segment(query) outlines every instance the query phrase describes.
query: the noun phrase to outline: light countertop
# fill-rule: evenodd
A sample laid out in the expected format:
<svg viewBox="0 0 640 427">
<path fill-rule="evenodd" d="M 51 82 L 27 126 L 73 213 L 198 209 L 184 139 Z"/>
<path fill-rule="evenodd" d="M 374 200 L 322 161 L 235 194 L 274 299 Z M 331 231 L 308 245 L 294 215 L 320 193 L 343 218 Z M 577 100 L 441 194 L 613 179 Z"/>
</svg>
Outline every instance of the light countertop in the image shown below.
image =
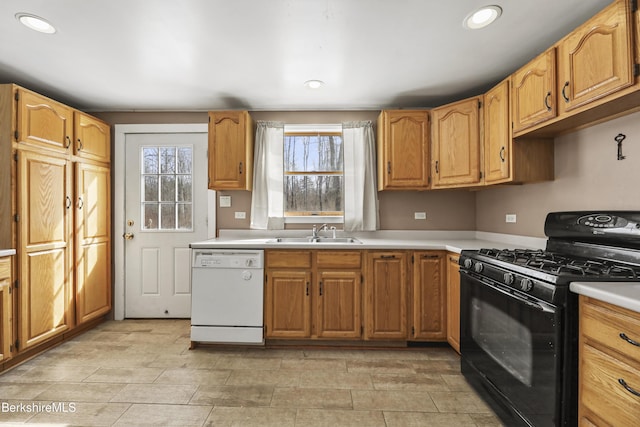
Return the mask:
<svg viewBox="0 0 640 427">
<path fill-rule="evenodd" d="M 444 250 L 459 253 L 464 249 L 499 248 L 533 248 L 537 249 L 544 248 L 546 239 L 521 236 L 503 235 L 492 233 L 481 233 L 470 231 L 383 231 L 363 233 L 349 233 L 348 236 L 357 238 L 360 243 L 346 243 L 281 242 L 274 242 L 275 237 L 303 237 L 308 235 L 309 231 L 297 232 L 283 231 L 261 233 L 240 230 L 221 232 L 220 238 L 191 243 L 191 248 L 198 249 L 331 249 L 377 249 L 400 250 L 404 249 L 415 250 Z M 343 237 L 348 234 L 339 232 L 337 237 Z M 330 237 L 330 233 L 322 233 L 321 235 Z"/>
<path fill-rule="evenodd" d="M 16 250 L 14 249 L 0 249 L 0 257 L 2 257 L 11 256 L 16 254 Z"/>
<path fill-rule="evenodd" d="M 640 282 L 572 282 L 570 285 L 570 290 L 576 293 L 590 297 L 615 305 L 640 313 Z"/>
</svg>

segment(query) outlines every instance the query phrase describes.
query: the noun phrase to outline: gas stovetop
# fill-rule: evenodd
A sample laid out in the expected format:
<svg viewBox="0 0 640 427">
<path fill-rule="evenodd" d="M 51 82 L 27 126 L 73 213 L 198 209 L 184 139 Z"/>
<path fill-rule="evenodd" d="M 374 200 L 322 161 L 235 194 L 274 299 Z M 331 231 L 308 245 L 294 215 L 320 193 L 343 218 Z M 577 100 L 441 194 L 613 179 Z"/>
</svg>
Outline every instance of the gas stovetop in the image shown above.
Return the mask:
<svg viewBox="0 0 640 427">
<path fill-rule="evenodd" d="M 603 259 L 578 257 L 570 254 L 564 254 L 541 250 L 517 249 L 513 250 L 491 249 L 480 249 L 477 254 L 501 261 L 503 266 L 512 265 L 520 267 L 520 272 L 527 269 L 553 276 L 566 276 L 603 279 L 601 280 L 626 280 L 635 281 L 640 280 L 640 266 Z"/>
</svg>

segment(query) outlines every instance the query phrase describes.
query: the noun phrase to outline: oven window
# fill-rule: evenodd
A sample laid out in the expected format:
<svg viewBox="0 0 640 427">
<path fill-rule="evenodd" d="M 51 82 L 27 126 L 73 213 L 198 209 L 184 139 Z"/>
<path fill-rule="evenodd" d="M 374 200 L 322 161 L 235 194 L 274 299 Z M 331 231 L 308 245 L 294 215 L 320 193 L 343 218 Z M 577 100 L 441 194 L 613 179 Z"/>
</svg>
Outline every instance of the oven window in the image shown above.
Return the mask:
<svg viewBox="0 0 640 427">
<path fill-rule="evenodd" d="M 513 314 L 508 313 L 484 300 L 474 297 L 471 301 L 471 332 L 472 338 L 491 358 L 522 383 L 528 386 L 532 386 L 533 366 L 533 357 L 532 338 L 530 327 L 513 318 Z"/>
</svg>

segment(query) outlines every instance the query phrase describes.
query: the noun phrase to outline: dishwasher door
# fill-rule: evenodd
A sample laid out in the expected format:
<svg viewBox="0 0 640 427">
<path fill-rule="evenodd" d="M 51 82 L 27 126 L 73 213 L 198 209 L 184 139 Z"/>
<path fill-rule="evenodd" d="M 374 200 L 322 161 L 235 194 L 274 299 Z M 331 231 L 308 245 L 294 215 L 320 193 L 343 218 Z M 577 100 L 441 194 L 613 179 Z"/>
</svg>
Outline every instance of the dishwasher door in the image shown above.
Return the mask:
<svg viewBox="0 0 640 427">
<path fill-rule="evenodd" d="M 192 291 L 191 340 L 199 342 L 244 343 L 259 344 L 263 343 L 263 293 L 264 289 L 263 250 L 219 250 L 193 249 L 192 268 Z"/>
</svg>

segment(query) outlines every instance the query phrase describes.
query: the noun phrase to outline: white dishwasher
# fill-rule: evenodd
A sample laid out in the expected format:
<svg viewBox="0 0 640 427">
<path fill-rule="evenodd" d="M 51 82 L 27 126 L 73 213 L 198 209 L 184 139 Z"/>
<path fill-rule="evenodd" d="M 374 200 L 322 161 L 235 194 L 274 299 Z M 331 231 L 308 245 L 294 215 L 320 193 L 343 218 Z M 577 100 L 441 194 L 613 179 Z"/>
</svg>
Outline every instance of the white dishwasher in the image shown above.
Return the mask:
<svg viewBox="0 0 640 427">
<path fill-rule="evenodd" d="M 252 344 L 264 344 L 263 331 L 263 300 L 264 250 L 204 249 L 192 249 L 192 297 L 191 320 L 191 336 L 192 348 L 198 342 Z"/>
</svg>

